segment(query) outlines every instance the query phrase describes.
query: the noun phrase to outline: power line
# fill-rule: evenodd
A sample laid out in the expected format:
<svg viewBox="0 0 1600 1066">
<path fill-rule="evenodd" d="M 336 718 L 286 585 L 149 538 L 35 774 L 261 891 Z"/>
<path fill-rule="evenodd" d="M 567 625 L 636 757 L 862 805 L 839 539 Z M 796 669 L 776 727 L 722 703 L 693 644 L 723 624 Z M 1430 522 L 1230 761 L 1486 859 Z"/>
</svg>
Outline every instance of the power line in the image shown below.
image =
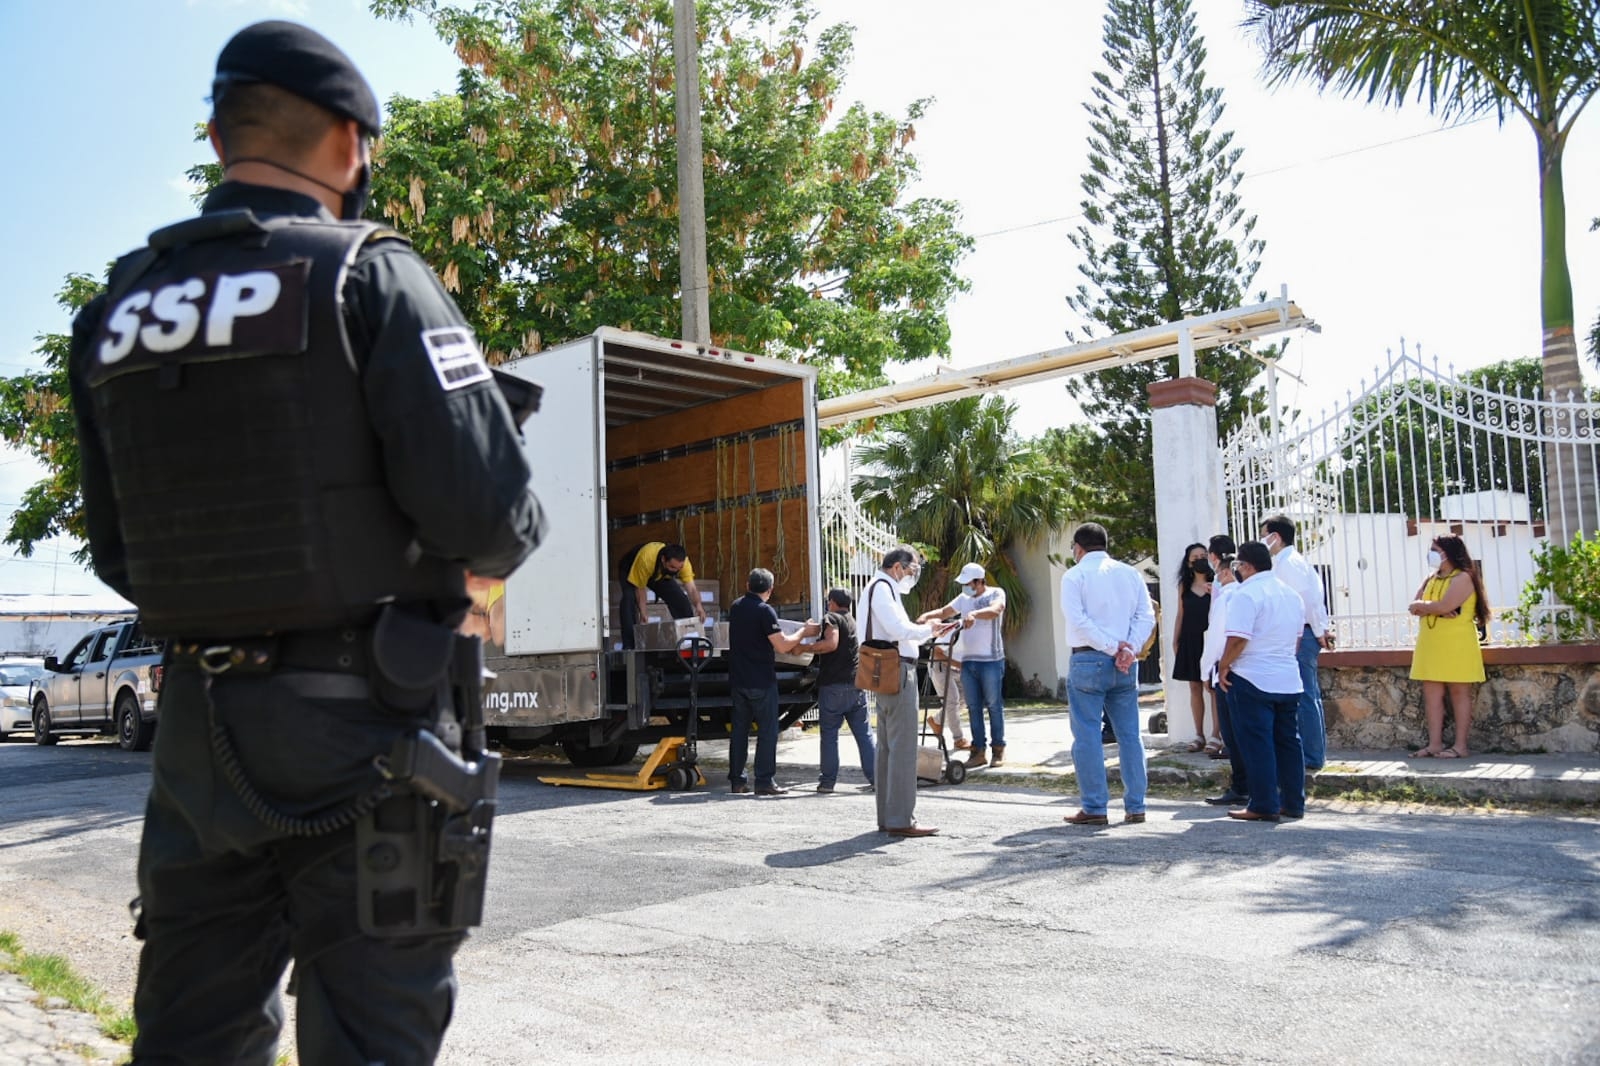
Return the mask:
<svg viewBox="0 0 1600 1066">
<path fill-rule="evenodd" d="M 1416 133 L 1292 163 L 1262 171 L 1249 172 L 1241 175 L 1240 181 L 1272 175 L 1346 157 L 1448 132 L 1487 120 L 1490 116 L 1481 116 L 1440 128 Z M 1046 219 L 993 230 L 973 235 L 974 241 L 1077 220 L 1084 217 L 1084 211 L 1073 214 Z"/>
</svg>

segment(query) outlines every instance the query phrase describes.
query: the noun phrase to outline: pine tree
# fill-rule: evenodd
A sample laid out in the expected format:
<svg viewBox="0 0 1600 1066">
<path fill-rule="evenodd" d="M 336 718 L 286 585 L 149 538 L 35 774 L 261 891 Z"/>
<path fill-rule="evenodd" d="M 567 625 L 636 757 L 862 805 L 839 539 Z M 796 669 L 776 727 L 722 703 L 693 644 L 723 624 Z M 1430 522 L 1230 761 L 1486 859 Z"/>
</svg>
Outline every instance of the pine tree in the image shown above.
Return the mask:
<svg viewBox="0 0 1600 1066">
<path fill-rule="evenodd" d="M 1094 74 L 1088 168 L 1082 177 L 1084 223 L 1070 239 L 1084 259 L 1079 268 L 1084 280 L 1066 302 L 1087 324 L 1079 338 L 1128 331 L 1240 305 L 1258 267 L 1263 242 L 1251 236 L 1256 218 L 1247 214 L 1238 197 L 1240 148 L 1233 145 L 1232 133 L 1218 128 L 1223 113 L 1222 90 L 1205 84 L 1205 45 L 1196 30 L 1189 0 L 1108 0 L 1104 26 L 1103 68 Z M 1155 519 L 1151 428 L 1147 384 L 1177 375 L 1176 356 L 1072 379 L 1067 386 L 1099 433 L 1085 444 L 1095 471 L 1093 512 L 1112 527 L 1121 554 L 1136 556 L 1155 549 Z M 1225 434 L 1245 416 L 1247 391 L 1260 366 L 1238 349 L 1214 349 L 1200 355 L 1199 375 L 1217 384 L 1219 427 Z"/>
</svg>

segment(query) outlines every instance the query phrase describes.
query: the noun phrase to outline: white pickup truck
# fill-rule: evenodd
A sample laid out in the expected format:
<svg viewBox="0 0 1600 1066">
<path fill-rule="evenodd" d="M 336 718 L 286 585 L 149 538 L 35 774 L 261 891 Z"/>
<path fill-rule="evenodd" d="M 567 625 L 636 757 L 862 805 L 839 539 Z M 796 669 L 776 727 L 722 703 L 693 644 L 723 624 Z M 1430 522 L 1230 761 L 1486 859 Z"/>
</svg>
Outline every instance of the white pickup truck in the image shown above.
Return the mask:
<svg viewBox="0 0 1600 1066">
<path fill-rule="evenodd" d="M 32 704 L 35 744 L 54 745 L 62 735 L 116 735 L 122 748 L 131 751 L 147 750 L 154 736 L 163 649 L 161 643 L 146 636 L 137 620 L 102 627 L 84 636 L 62 660 L 49 655 L 44 661 L 45 675 L 33 685 Z"/>
</svg>

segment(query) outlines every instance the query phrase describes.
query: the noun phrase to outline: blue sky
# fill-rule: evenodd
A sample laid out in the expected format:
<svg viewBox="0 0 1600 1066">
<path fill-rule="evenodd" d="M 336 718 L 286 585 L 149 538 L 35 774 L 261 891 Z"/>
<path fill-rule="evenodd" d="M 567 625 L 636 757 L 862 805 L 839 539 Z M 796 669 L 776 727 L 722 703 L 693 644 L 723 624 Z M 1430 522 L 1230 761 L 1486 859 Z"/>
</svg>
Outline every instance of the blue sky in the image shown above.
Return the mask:
<svg viewBox="0 0 1600 1066">
<path fill-rule="evenodd" d="M 1224 125 L 1244 149 L 1242 195 L 1268 245 L 1256 285 L 1275 294 L 1282 284 L 1325 331 L 1292 341 L 1284 365 L 1307 383 L 1286 382 L 1284 400 L 1314 412 L 1355 392 L 1403 336 L 1460 369 L 1539 352 L 1537 204 L 1533 138 L 1519 118 L 1500 129 L 1492 118 L 1447 131 L 1420 109 L 1391 112 L 1297 88 L 1268 92 L 1256 76 L 1257 56 L 1236 26 L 1242 5 L 1229 0 L 1198 0 L 1197 19 L 1209 51 L 1208 79 L 1224 91 Z M 0 84 L 8 101 L 0 126 L 11 159 L 0 178 L 6 212 L 0 218 L 0 374 L 29 369 L 35 335 L 68 327 L 53 298 L 67 272 L 96 272 L 155 228 L 192 212 L 182 174 L 209 152 L 191 136 L 202 119 L 216 54 L 231 34 L 259 18 L 290 17 L 320 29 L 353 56 L 382 98 L 451 90 L 455 58 L 426 26 L 379 22 L 356 0 L 0 0 Z M 978 246 L 963 266 L 974 287 L 951 308 L 954 365 L 974 365 L 1058 346 L 1075 322 L 1062 297 L 1077 283 L 1076 256 L 1066 237 L 1076 224 L 1087 127 L 1081 104 L 1099 58 L 1102 6 L 1093 0 L 1004 0 L 983 10 L 955 0 L 819 0 L 820 25 L 845 20 L 856 25 L 856 57 L 842 97 L 895 113 L 920 96 L 937 100 L 917 129 L 923 193 L 958 200 Z M 1593 108 L 1578 123 L 1567 152 L 1569 243 L 1580 322 L 1585 330 L 1600 311 L 1600 235 L 1587 232 L 1600 207 L 1600 119 Z M 85 591 L 100 587 L 52 543 L 28 561 L 0 555 L 0 592 Z M 1069 410 L 1059 383 L 1017 390 L 1020 430 L 1037 434 Z M 8 513 L 40 471 L 29 460 L 0 453 L 0 509 Z"/>
</svg>

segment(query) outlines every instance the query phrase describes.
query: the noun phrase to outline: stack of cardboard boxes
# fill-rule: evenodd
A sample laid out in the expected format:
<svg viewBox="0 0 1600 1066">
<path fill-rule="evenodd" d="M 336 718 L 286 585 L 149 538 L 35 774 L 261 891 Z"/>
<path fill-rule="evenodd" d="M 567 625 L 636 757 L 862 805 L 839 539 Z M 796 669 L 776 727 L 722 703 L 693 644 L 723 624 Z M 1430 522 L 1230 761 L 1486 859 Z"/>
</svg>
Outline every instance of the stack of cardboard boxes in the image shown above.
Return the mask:
<svg viewBox="0 0 1600 1066">
<path fill-rule="evenodd" d="M 646 589 L 646 625 L 651 627 L 646 641 L 637 646 L 669 650 L 675 647 L 677 636 L 672 617 L 665 604 L 659 601 L 653 592 Z M 718 623 L 711 632 L 715 646 L 719 649 L 727 648 L 727 625 L 723 620 L 720 582 L 715 579 L 697 578 L 695 582 L 707 619 Z M 608 645 L 614 650 L 620 650 L 622 646 L 620 627 L 621 616 L 619 610 L 623 586 L 619 580 L 610 580 L 608 596 L 610 627 L 608 633 Z"/>
</svg>

